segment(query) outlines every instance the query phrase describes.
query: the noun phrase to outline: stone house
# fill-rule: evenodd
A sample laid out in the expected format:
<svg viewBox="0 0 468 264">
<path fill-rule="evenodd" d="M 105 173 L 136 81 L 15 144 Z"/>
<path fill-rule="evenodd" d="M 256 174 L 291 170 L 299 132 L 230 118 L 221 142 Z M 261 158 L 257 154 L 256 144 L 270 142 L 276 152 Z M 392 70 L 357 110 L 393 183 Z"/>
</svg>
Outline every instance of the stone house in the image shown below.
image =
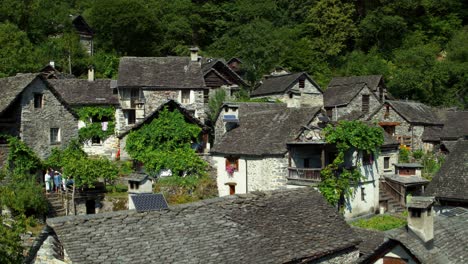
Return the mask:
<svg viewBox="0 0 468 264">
<path fill-rule="evenodd" d="M 62 97 L 69 105 L 75 109 L 78 109 L 82 107 L 111 107 L 118 109 L 120 105 L 118 99 L 115 88 L 114 90 L 110 87 L 111 80 L 107 79 L 94 80 L 92 77 L 88 80 L 82 79 L 52 79 L 48 80 L 48 83 L 55 88 Z M 118 140 L 114 133 L 107 138 L 103 139 L 98 137 L 94 137 L 88 140 L 83 143 L 83 150 L 89 155 L 106 157 L 110 159 L 115 157 L 118 147 Z M 101 127 L 104 129 L 114 129 L 112 125 L 115 121 L 106 117 L 90 117 L 89 123 L 101 123 Z M 79 120 L 77 124 L 78 128 L 79 129 L 86 126 L 86 122 Z"/>
<path fill-rule="evenodd" d="M 236 193 L 247 193 L 253 191 L 271 190 L 288 187 L 288 153 L 287 142 L 292 140 L 299 135 L 303 127 L 307 127 L 314 119 L 320 111 L 320 107 L 310 108 L 288 108 L 286 104 L 266 103 L 238 103 L 234 104 L 225 104 L 218 117 L 215 124 L 216 137 L 214 145 L 210 152 L 217 171 L 217 182 L 219 195 L 223 196 Z"/>
<path fill-rule="evenodd" d="M 413 150 L 424 149 L 424 145 L 422 139 L 423 134 L 426 129 L 432 129 L 436 127 L 442 127 L 442 123 L 437 116 L 434 109 L 428 106 L 418 102 L 388 100 L 381 105 L 373 112 L 369 115 L 368 120 L 378 123 L 384 130 L 395 138 L 402 145 L 409 147 Z"/>
<path fill-rule="evenodd" d="M 359 256 L 358 244 L 360 240 L 338 212 L 328 204 L 318 192 L 310 188 L 302 189 L 252 193 L 205 200 L 193 203 L 170 206 L 167 210 L 139 212 L 133 210 L 99 214 L 47 219 L 47 224 L 56 237 L 61 246 L 59 252 L 48 252 L 50 256 L 60 256 L 65 263 L 172 263 L 176 262 L 185 263 L 355 263 Z M 47 252 L 42 247 L 35 259 L 42 259 Z"/>
<path fill-rule="evenodd" d="M 93 40 L 95 33 L 94 31 L 80 14 L 76 16 L 71 16 L 72 22 L 72 24 L 75 30 L 76 34 L 78 34 L 81 45 L 82 44 L 86 51 L 89 55 L 93 55 L 94 53 L 94 45 Z"/>
<path fill-rule="evenodd" d="M 162 104 L 170 99 L 178 102 L 193 113 L 194 117 L 204 121 L 205 117 L 204 98 L 204 92 L 207 88 L 204 80 L 200 62 L 196 52 L 192 52 L 191 57 L 123 57 L 120 59 L 118 80 L 116 84 L 112 85 L 116 87 L 121 108 L 117 110 L 116 127 L 118 133 L 125 131 L 152 113 Z"/>
<path fill-rule="evenodd" d="M 215 92 L 219 89 L 224 89 L 228 98 L 232 98 L 236 92 L 240 90 L 241 87 L 248 87 L 248 84 L 233 70 L 222 60 L 218 59 L 206 59 L 202 64 L 203 75 L 204 77 L 205 83 L 209 90 L 205 90 L 204 99 L 206 104 L 208 103 L 209 97 L 213 96 Z"/>
<path fill-rule="evenodd" d="M 152 122 L 153 120 L 158 118 L 160 112 L 166 107 L 171 111 L 178 110 L 184 117 L 186 122 L 194 124 L 200 127 L 202 130 L 198 138 L 194 139 L 193 146 L 197 146 L 196 150 L 200 153 L 205 153 L 209 151 L 210 147 L 209 138 L 210 132 L 210 128 L 204 124 L 197 118 L 193 116 L 191 111 L 186 109 L 183 105 L 173 100 L 168 100 L 161 102 L 158 108 L 154 109 L 154 111 L 136 124 L 128 129 L 120 133 L 116 136 L 119 142 L 117 151 L 120 153 L 120 160 L 127 160 L 131 159 L 125 149 L 126 144 L 128 135 L 130 132 L 135 131 L 139 129 L 143 126 Z"/>
<path fill-rule="evenodd" d="M 324 107 L 327 113 L 327 115 L 332 121 L 345 120 L 364 120 L 374 111 L 390 96 L 387 91 L 381 75 L 372 75 L 368 76 L 335 77 L 332 79 L 324 93 Z"/>
<path fill-rule="evenodd" d="M 458 139 L 468 139 L 468 111 L 455 111 L 441 110 L 436 112 L 439 119 L 443 124 L 443 126 L 436 126 L 426 127 L 423 133 L 422 138 L 424 149 L 436 151 L 441 151 L 446 153 L 450 152 L 451 148 L 455 145 Z"/>
<path fill-rule="evenodd" d="M 317 83 L 305 72 L 301 72 L 299 73 L 290 73 L 278 75 L 273 75 L 265 77 L 261 82 L 261 83 L 251 94 L 251 98 L 257 99 L 266 98 L 274 100 L 278 100 L 288 105 L 288 107 L 299 107 L 303 106 L 310 107 L 319 107 L 323 106 L 323 92 Z"/>
<path fill-rule="evenodd" d="M 66 146 L 70 140 L 77 137 L 78 125 L 78 116 L 55 88 L 48 83 L 42 75 L 36 74 L 19 74 L 15 76 L 0 79 L 0 90 L 3 96 L 0 100 L 0 133 L 18 137 L 24 142 L 41 158 L 45 158 L 49 156 L 53 148 Z"/>
<path fill-rule="evenodd" d="M 427 195 L 435 196 L 436 200 L 442 205 L 447 205 L 468 207 L 468 140 L 463 140 L 461 139 L 457 141 L 455 146 L 448 156 L 445 162 L 429 184 L 425 193 Z"/>
</svg>

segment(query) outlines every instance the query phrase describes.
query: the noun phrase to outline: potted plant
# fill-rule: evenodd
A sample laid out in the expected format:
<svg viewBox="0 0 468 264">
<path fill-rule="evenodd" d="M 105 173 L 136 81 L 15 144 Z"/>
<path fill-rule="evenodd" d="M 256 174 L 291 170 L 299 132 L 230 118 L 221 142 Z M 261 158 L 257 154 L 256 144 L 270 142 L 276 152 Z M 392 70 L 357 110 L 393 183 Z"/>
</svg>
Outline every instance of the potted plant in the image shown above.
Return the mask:
<svg viewBox="0 0 468 264">
<path fill-rule="evenodd" d="M 226 170 L 229 176 L 232 177 L 233 177 L 234 172 L 236 171 L 236 167 L 231 165 L 230 165 L 226 167 Z"/>
</svg>

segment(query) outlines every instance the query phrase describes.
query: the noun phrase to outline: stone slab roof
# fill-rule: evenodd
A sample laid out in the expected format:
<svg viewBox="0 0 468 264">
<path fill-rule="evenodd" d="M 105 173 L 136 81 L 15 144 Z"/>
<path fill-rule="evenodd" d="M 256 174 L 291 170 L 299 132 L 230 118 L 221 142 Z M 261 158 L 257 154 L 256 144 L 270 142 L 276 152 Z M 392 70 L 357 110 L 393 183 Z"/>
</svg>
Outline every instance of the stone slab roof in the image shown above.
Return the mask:
<svg viewBox="0 0 468 264">
<path fill-rule="evenodd" d="M 353 230 L 362 241 L 358 246 L 360 253 L 360 257 L 357 263 L 362 263 L 378 249 L 385 241 L 385 233 L 380 231 L 372 230 L 365 229 L 357 227 L 352 227 Z"/>
<path fill-rule="evenodd" d="M 172 206 L 168 210 L 139 213 L 135 211 L 123 211 L 90 215 L 64 217 L 47 219 L 47 224 L 53 228 L 67 253 L 73 263 L 159 263 L 283 263 L 291 261 L 300 262 L 310 261 L 343 250 L 356 248 L 360 240 L 335 209 L 330 206 L 318 192 L 310 188 L 267 192 L 256 192 L 244 195 L 236 195 L 206 200 L 194 203 Z"/>
<path fill-rule="evenodd" d="M 324 106 L 327 107 L 343 106 L 349 104 L 352 99 L 366 86 L 373 92 L 377 92 L 379 84 L 383 76 L 380 75 L 371 75 L 367 76 L 360 76 L 338 77 L 334 77 L 330 82 L 327 88 L 324 93 Z"/>
<path fill-rule="evenodd" d="M 457 143 L 457 141 L 442 141 L 441 144 L 442 145 L 445 147 L 448 152 L 452 152 L 455 147 Z"/>
<path fill-rule="evenodd" d="M 440 125 L 444 123 L 439 117 L 436 112 L 436 110 L 422 103 L 410 101 L 404 101 L 388 100 L 385 102 L 392 106 L 392 108 L 406 120 L 410 123 L 417 124 Z"/>
<path fill-rule="evenodd" d="M 458 263 L 468 263 L 468 250 L 466 250 L 466 245 L 468 245 L 468 230 L 467 226 L 468 222 L 468 214 L 464 214 L 462 215 L 450 217 L 440 216 L 434 216 L 434 245 L 433 249 L 428 249 L 424 246 L 422 241 L 413 234 L 407 231 L 406 228 L 395 229 L 387 232 L 387 237 L 400 241 L 403 244 L 423 263 L 453 264 Z"/>
<path fill-rule="evenodd" d="M 36 74 L 29 73 L 27 74 L 19 74 L 15 76 L 11 77 L 1 78 L 0 81 L 0 91 L 1 95 L 0 100 L 0 114 L 6 110 L 15 100 L 21 93 L 38 75 Z"/>
<path fill-rule="evenodd" d="M 426 128 L 421 138 L 425 141 L 456 140 L 460 138 L 468 137 L 468 111 L 442 111 L 437 111 L 437 115 L 440 121 L 443 123 L 443 127 L 430 127 Z"/>
<path fill-rule="evenodd" d="M 256 156 L 269 155 L 281 155 L 287 152 L 286 145 L 298 136 L 303 126 L 307 126 L 314 117 L 320 111 L 320 107 L 308 108 L 309 107 L 297 108 L 289 108 L 284 104 L 260 103 L 239 103 L 238 114 L 239 112 L 239 126 L 227 132 L 212 148 L 211 153 L 229 154 L 236 155 L 252 155 Z"/>
<path fill-rule="evenodd" d="M 127 180 L 132 181 L 141 182 L 148 178 L 148 175 L 143 173 L 133 173 L 129 175 L 126 178 Z"/>
<path fill-rule="evenodd" d="M 303 72 L 298 73 L 294 73 L 275 76 L 269 76 L 262 80 L 262 84 L 255 89 L 251 94 L 252 97 L 259 96 L 278 94 L 282 94 L 286 92 L 290 88 L 293 86 L 296 80 L 303 76 L 306 78 L 320 90 L 320 88 L 307 73 Z"/>
<path fill-rule="evenodd" d="M 393 165 L 397 166 L 395 167 L 402 168 L 423 168 L 423 166 L 421 164 L 417 163 L 398 163 Z"/>
<path fill-rule="evenodd" d="M 450 153 L 443 165 L 427 187 L 426 192 L 427 195 L 435 196 L 438 199 L 450 199 L 468 202 L 468 140 L 458 140 L 455 147 Z"/>
<path fill-rule="evenodd" d="M 420 196 L 415 196 L 411 198 L 407 205 L 408 208 L 420 208 L 424 209 L 427 208 L 433 204 L 434 204 L 434 197 Z"/>
<path fill-rule="evenodd" d="M 153 88 L 176 89 L 195 89 L 206 88 L 200 63 L 191 61 L 189 57 L 121 57 L 119 66 L 118 87 L 140 87 Z"/>
<path fill-rule="evenodd" d="M 238 84 L 239 85 L 248 86 L 248 84 L 234 71 L 227 65 L 224 59 L 212 59 L 208 61 L 204 59 L 201 66 L 204 76 L 211 71 L 215 71 L 216 73 L 221 75 L 224 79 L 225 78 L 223 74 L 221 73 L 223 73 L 229 76 L 230 78 L 235 80 Z"/>
<path fill-rule="evenodd" d="M 391 175 L 384 175 L 385 178 L 405 185 L 424 184 L 428 183 L 429 181 L 419 176 L 409 176 Z"/>
<path fill-rule="evenodd" d="M 118 95 L 114 94 L 110 86 L 111 80 L 105 79 L 90 81 L 83 79 L 51 79 L 47 80 L 57 91 L 67 103 L 73 106 L 90 105 L 119 105 Z"/>
</svg>

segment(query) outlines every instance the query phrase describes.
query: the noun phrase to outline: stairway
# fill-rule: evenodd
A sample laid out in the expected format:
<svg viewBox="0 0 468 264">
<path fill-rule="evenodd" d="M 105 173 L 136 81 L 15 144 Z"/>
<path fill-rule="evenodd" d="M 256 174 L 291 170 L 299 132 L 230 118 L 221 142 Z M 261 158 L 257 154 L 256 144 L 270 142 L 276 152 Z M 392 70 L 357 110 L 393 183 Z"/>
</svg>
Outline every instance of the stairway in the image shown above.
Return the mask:
<svg viewBox="0 0 468 264">
<path fill-rule="evenodd" d="M 392 196 L 388 194 L 381 188 L 379 188 L 379 199 L 380 203 L 386 203 L 388 212 L 393 213 L 401 213 L 405 211 L 405 207 L 401 206 L 399 202 L 395 200 Z"/>
<path fill-rule="evenodd" d="M 64 216 L 66 215 L 66 210 L 62 201 L 60 194 L 56 193 L 51 193 L 47 195 L 47 197 L 49 208 L 47 218 L 50 218 Z"/>
</svg>

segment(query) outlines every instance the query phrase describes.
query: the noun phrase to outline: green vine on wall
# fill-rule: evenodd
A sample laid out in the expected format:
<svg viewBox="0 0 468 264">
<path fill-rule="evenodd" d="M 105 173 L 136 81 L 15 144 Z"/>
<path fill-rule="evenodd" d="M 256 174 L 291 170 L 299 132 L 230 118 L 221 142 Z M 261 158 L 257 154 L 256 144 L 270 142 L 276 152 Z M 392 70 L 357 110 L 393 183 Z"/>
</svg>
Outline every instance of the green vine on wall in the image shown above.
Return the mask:
<svg viewBox="0 0 468 264">
<path fill-rule="evenodd" d="M 107 106 L 105 107 L 92 107 L 89 106 L 76 109 L 80 120 L 84 122 L 87 126 L 80 128 L 78 133 L 79 135 L 80 141 L 86 141 L 91 139 L 97 137 L 103 140 L 114 134 L 115 128 L 115 118 L 114 114 L 116 108 Z M 108 120 L 107 129 L 104 131 L 100 120 Z M 98 122 L 92 122 L 93 118 L 98 120 Z"/>
<path fill-rule="evenodd" d="M 342 203 L 345 198 L 351 198 L 353 195 L 353 188 L 362 178 L 360 171 L 360 163 L 358 162 L 355 167 L 345 168 L 345 154 L 350 151 L 356 151 L 360 153 L 366 152 L 368 154 L 375 153 L 384 142 L 383 131 L 380 127 L 371 126 L 359 121 L 341 121 L 336 126 L 328 125 L 324 130 L 326 142 L 331 144 L 335 144 L 338 151 L 337 156 L 333 162 L 325 167 L 321 172 L 321 181 L 319 188 L 321 192 L 330 204 L 341 207 Z"/>
</svg>

